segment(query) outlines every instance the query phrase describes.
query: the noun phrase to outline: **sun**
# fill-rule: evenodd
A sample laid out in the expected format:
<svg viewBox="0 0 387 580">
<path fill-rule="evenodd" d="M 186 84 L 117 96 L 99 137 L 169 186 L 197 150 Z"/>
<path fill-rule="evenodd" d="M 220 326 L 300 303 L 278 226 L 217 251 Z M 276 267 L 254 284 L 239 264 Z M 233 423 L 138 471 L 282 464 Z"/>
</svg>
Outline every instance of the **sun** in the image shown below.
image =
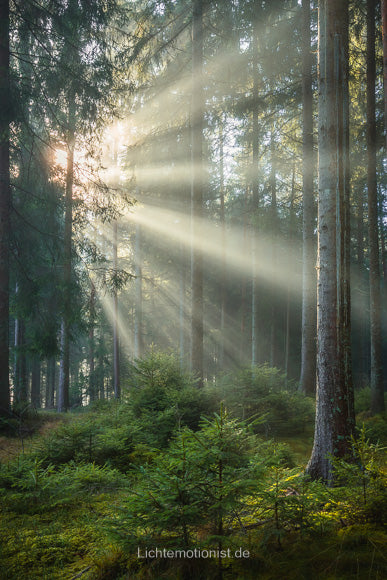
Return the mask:
<svg viewBox="0 0 387 580">
<path fill-rule="evenodd" d="M 55 155 L 54 160 L 55 158 L 55 164 L 59 166 L 63 169 L 67 169 L 67 151 L 66 151 L 62 149 L 56 149 L 55 151 Z"/>
</svg>

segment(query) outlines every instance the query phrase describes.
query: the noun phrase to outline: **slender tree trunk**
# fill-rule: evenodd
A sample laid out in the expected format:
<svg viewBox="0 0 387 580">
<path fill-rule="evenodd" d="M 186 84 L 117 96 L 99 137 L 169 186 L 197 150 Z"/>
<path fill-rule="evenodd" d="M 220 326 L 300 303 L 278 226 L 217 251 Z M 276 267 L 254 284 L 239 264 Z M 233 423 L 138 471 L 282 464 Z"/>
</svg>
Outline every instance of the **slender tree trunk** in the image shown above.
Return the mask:
<svg viewBox="0 0 387 580">
<path fill-rule="evenodd" d="M 179 344 L 180 366 L 182 371 L 185 367 L 186 363 L 185 359 L 186 351 L 185 332 L 185 328 L 186 296 L 186 258 L 184 248 L 182 243 L 180 243 L 180 260 L 179 295 Z"/>
<path fill-rule="evenodd" d="M 14 325 L 14 345 L 15 349 L 14 370 L 14 396 L 15 402 L 25 404 L 28 400 L 28 386 L 27 367 L 26 352 L 25 329 L 25 321 L 21 318 L 16 318 Z M 16 293 L 18 293 L 18 284 L 16 288 Z"/>
<path fill-rule="evenodd" d="M 346 330 L 350 320 L 343 321 L 343 312 L 349 317 L 346 300 L 349 283 L 346 279 L 347 268 L 345 262 L 346 249 L 345 245 L 348 241 L 343 205 L 346 201 L 347 175 L 346 149 L 348 125 L 346 118 L 345 95 L 347 79 L 346 72 L 347 58 L 348 0 L 321 0 L 319 8 L 319 200 L 318 223 L 318 289 L 317 402 L 314 444 L 307 471 L 313 479 L 333 480 L 329 455 L 340 457 L 348 455 L 351 449 L 349 439 L 354 425 L 351 377 L 347 376 Z"/>
<path fill-rule="evenodd" d="M 240 336 L 239 351 L 237 354 L 239 361 L 245 361 L 246 345 L 246 329 L 247 307 L 246 300 L 247 290 L 246 277 L 243 275 L 241 282 L 241 294 L 240 317 Z M 248 231 L 247 216 L 250 190 L 247 185 L 244 196 L 243 227 L 243 242 L 242 249 L 243 255 L 247 255 L 248 253 L 249 232 Z"/>
<path fill-rule="evenodd" d="M 27 347 L 26 340 L 26 322 L 21 314 L 22 309 L 18 308 L 22 286 L 26 284 L 25 278 L 20 278 L 17 271 L 17 279 L 15 288 L 16 308 L 17 313 L 14 324 L 14 348 L 15 363 L 14 382 L 15 400 L 18 402 L 26 403 L 28 399 Z M 20 167 L 19 178 L 22 189 L 28 189 L 29 177 L 29 167 L 31 154 L 29 150 L 30 143 L 29 126 L 30 121 L 29 104 L 29 100 L 23 109 L 23 121 L 19 139 L 20 161 Z M 30 64 L 27 57 L 20 62 L 20 72 L 24 89 L 28 94 L 31 89 L 31 80 L 32 72 Z M 27 25 L 23 22 L 20 28 L 20 50 L 26 55 L 30 54 L 30 32 Z M 17 208 L 18 212 L 23 213 L 23 196 L 14 195 L 13 202 Z M 18 249 L 15 249 L 19 258 L 20 258 Z"/>
<path fill-rule="evenodd" d="M 316 324 L 317 320 L 316 305 L 316 272 L 315 268 L 316 258 L 316 253 L 314 235 L 315 213 L 313 183 L 314 154 L 313 149 L 313 108 L 312 75 L 310 0 L 303 0 L 302 5 L 302 83 L 303 105 L 303 158 L 302 163 L 303 185 L 303 266 L 302 301 L 302 331 L 300 390 L 307 395 L 314 395 L 316 390 Z"/>
<path fill-rule="evenodd" d="M 284 359 L 285 379 L 285 389 L 288 385 L 289 375 L 290 344 L 291 326 L 291 310 L 290 289 L 288 284 L 286 291 L 286 300 L 285 323 L 285 355 Z M 289 244 L 289 248 L 291 248 L 295 237 L 295 212 L 294 208 L 295 200 L 295 164 L 293 164 L 292 181 L 289 214 L 289 231 L 288 236 Z"/>
<path fill-rule="evenodd" d="M 219 158 L 220 186 L 220 216 L 221 238 L 221 268 L 220 291 L 220 338 L 218 364 L 221 371 L 223 370 L 224 366 L 225 338 L 225 319 L 226 297 L 226 230 L 225 207 L 225 196 L 224 173 L 224 124 L 225 120 L 222 116 L 219 122 Z"/>
<path fill-rule="evenodd" d="M 387 152 L 387 0 L 381 0 L 382 22 L 383 53 L 383 67 L 384 89 L 384 120 L 385 129 L 386 149 Z"/>
<path fill-rule="evenodd" d="M 41 363 L 39 357 L 35 355 L 32 360 L 31 383 L 31 403 L 33 407 L 37 409 L 41 407 Z"/>
<path fill-rule="evenodd" d="M 251 299 L 251 338 L 252 342 L 251 361 L 253 368 L 258 362 L 258 306 L 259 302 L 258 298 L 257 261 L 257 243 L 255 234 L 258 226 L 257 221 L 260 203 L 259 184 L 259 117 L 258 102 L 259 94 L 258 43 L 259 36 L 258 27 L 258 16 L 253 21 L 252 42 L 253 90 L 252 127 L 252 190 L 253 215 L 257 218 L 253 224 L 252 245 L 252 286 L 251 290 L 252 294 Z"/>
<path fill-rule="evenodd" d="M 96 397 L 95 364 L 95 315 L 96 317 L 95 308 L 96 295 L 95 288 L 95 284 L 91 281 L 90 297 L 89 304 L 89 371 L 89 389 L 88 387 L 89 394 L 89 398 L 90 402 L 94 401 Z"/>
<path fill-rule="evenodd" d="M 45 409 L 53 409 L 55 405 L 55 395 L 56 373 L 56 361 L 54 355 L 48 359 L 47 364 L 46 384 L 45 403 Z"/>
<path fill-rule="evenodd" d="M 9 36 L 9 0 L 0 0 L 0 416 L 7 416 L 10 411 L 9 362 L 9 246 L 10 224 L 10 206 L 11 200 L 9 166 L 9 125 L 11 117 L 11 106 L 9 69 L 10 65 Z"/>
<path fill-rule="evenodd" d="M 134 357 L 139 358 L 142 356 L 144 348 L 143 341 L 143 290 L 142 267 L 142 233 L 140 224 L 136 224 L 135 239 L 135 307 L 134 330 Z"/>
<path fill-rule="evenodd" d="M 380 283 L 378 213 L 376 164 L 376 132 L 375 99 L 376 66 L 375 59 L 375 15 L 376 0 L 367 0 L 367 154 L 368 170 L 367 174 L 368 208 L 369 267 L 370 301 L 371 365 L 371 412 L 374 414 L 383 412 L 385 408 L 384 399 L 382 364 L 381 302 Z"/>
<path fill-rule="evenodd" d="M 121 395 L 120 374 L 120 349 L 119 340 L 118 317 L 119 316 L 118 309 L 118 293 L 117 288 L 114 288 L 113 299 L 113 373 L 113 378 L 114 398 L 119 399 Z M 118 267 L 118 225 L 117 220 L 114 220 L 113 225 L 113 268 L 116 273 Z"/>
<path fill-rule="evenodd" d="M 271 163 L 270 180 L 271 202 L 271 216 L 272 260 L 273 265 L 277 265 L 277 230 L 278 226 L 277 199 L 276 165 L 276 156 L 275 149 L 274 130 L 272 130 L 270 148 Z M 270 334 L 270 366 L 274 367 L 277 363 L 277 333 L 278 319 L 277 315 L 278 311 L 278 302 L 274 294 L 271 298 Z"/>
<path fill-rule="evenodd" d="M 64 242 L 64 295 L 63 316 L 61 324 L 61 350 L 60 369 L 58 391 L 58 412 L 66 412 L 69 407 L 70 367 L 70 348 L 71 302 L 72 262 L 72 216 L 73 194 L 74 166 L 75 128 L 75 97 L 72 93 L 69 99 L 67 150 L 66 184 L 65 193 L 65 219 Z"/>
<path fill-rule="evenodd" d="M 192 369 L 198 378 L 198 386 L 203 386 L 203 340 L 204 336 L 203 319 L 203 256 L 201 246 L 202 241 L 201 230 L 201 221 L 203 217 L 203 136 L 204 114 L 203 75 L 203 0 L 193 0 L 193 22 L 192 33 L 193 53 L 192 124 L 192 235 L 193 239 L 192 260 L 192 334 L 191 361 Z"/>
<path fill-rule="evenodd" d="M 354 392 L 353 385 L 351 336 L 352 332 L 351 317 L 351 194 L 350 171 L 350 160 L 349 151 L 350 147 L 349 132 L 349 15 L 347 9 L 343 16 L 342 37 L 338 45 L 336 63 L 336 76 L 341 89 L 338 93 L 336 99 L 340 118 L 340 108 L 342 112 L 342 138 L 341 157 L 339 154 L 339 161 L 342 166 L 342 185 L 339 185 L 341 204 L 341 215 L 342 223 L 340 229 L 342 253 L 342 276 L 340 282 L 341 290 L 340 317 L 340 337 L 341 353 L 339 353 L 343 361 L 343 379 L 341 396 L 345 403 L 345 416 L 347 423 L 347 432 L 353 434 L 355 427 Z M 345 446 L 341 452 L 345 454 L 347 450 Z M 338 139 L 339 149 L 340 144 Z"/>
<path fill-rule="evenodd" d="M 354 372 L 356 368 L 356 377 L 355 384 L 363 386 L 368 381 L 369 371 L 369 356 L 368 323 L 369 295 L 368 297 L 368 273 L 365 268 L 364 259 L 364 196 L 363 188 L 361 185 L 356 193 L 357 204 L 356 227 L 356 262 L 358 282 L 357 294 L 355 297 L 359 314 L 357 321 L 356 336 L 356 351 L 354 348 Z"/>
<path fill-rule="evenodd" d="M 258 315 L 258 302 L 257 281 L 256 246 L 257 242 L 256 241 L 255 233 L 253 230 L 252 241 L 251 240 L 252 248 L 252 286 L 251 290 L 252 294 L 251 299 L 251 339 L 252 343 L 251 358 L 251 362 L 252 368 L 258 364 L 258 321 L 257 323 Z"/>
</svg>

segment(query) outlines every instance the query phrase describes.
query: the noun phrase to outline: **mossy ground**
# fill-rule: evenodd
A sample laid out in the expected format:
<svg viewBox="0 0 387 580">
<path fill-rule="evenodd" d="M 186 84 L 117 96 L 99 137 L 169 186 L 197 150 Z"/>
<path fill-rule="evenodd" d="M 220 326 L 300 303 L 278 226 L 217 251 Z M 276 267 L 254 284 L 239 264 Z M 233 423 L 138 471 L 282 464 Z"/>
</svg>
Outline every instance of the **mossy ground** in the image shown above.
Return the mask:
<svg viewBox="0 0 387 580">
<path fill-rule="evenodd" d="M 126 549 L 114 541 L 109 531 L 109 522 L 119 518 L 122 510 L 125 506 L 129 488 L 121 485 L 127 475 L 101 468 L 99 486 L 90 486 L 86 464 L 78 482 L 71 483 L 71 466 L 69 472 L 63 471 L 58 483 L 50 490 L 51 481 L 61 473 L 54 470 L 50 476 L 38 462 L 36 469 L 27 466 L 22 473 L 23 481 L 20 488 L 12 483 L 2 489 L 0 496 L 0 580 L 70 580 L 78 577 L 86 580 L 163 579 L 180 579 L 193 578 L 233 580 L 308 580 L 316 578 L 321 580 L 380 579 L 387 577 L 387 559 L 385 553 L 387 535 L 381 521 L 369 521 L 368 511 L 356 511 L 356 504 L 347 509 L 344 501 L 325 503 L 322 499 L 317 511 L 303 529 L 287 520 L 277 529 L 266 525 L 263 511 L 257 525 L 245 523 L 245 530 L 237 524 L 228 533 L 228 542 L 250 552 L 249 558 L 243 559 L 237 558 L 223 559 L 221 573 L 216 560 L 199 559 L 188 561 L 161 559 L 139 559 L 135 548 Z M 16 433 L 0 438 L 0 460 L 3 467 L 25 461 L 63 421 L 70 425 L 79 421 L 79 414 L 60 416 L 44 413 L 35 420 L 34 427 L 22 442 Z M 280 439 L 291 446 L 301 470 L 306 462 L 312 445 L 312 429 L 309 425 L 303 433 Z M 195 538 L 200 543 L 207 533 L 205 525 Z M 68 482 L 69 489 L 60 489 L 60 481 Z M 89 418 L 87 411 L 82 416 L 82 423 Z M 80 466 L 74 465 L 74 470 L 80 470 Z"/>
</svg>

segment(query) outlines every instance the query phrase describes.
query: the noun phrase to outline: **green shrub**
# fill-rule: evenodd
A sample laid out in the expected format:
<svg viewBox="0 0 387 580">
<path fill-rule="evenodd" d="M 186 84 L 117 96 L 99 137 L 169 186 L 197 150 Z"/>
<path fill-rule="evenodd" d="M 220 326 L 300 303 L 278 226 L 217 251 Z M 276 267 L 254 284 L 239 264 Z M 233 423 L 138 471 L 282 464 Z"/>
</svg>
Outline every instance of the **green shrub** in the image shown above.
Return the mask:
<svg viewBox="0 0 387 580">
<path fill-rule="evenodd" d="M 371 391 L 370 387 L 362 387 L 364 388 L 355 389 L 354 394 L 354 399 L 355 413 L 357 414 L 363 412 L 369 412 L 371 403 Z"/>
<path fill-rule="evenodd" d="M 337 504 L 337 510 L 342 513 L 345 518 L 352 522 L 359 522 L 384 523 L 387 518 L 387 487 L 385 473 L 385 449 L 378 444 L 372 443 L 368 437 L 368 432 L 364 424 L 357 437 L 352 437 L 352 457 L 345 459 L 332 459 L 336 482 L 338 487 L 332 491 L 333 497 Z"/>
<path fill-rule="evenodd" d="M 34 452 L 35 457 L 46 465 L 50 464 L 58 466 L 71 462 L 84 463 L 84 462 L 95 463 L 101 466 L 107 464 L 124 472 L 128 470 L 130 465 L 130 458 L 135 446 L 136 433 L 142 431 L 142 426 L 137 424 L 127 405 L 121 405 L 119 409 L 113 406 L 111 413 L 101 414 L 95 412 L 81 415 L 53 430 L 42 439 Z M 120 413 L 121 407 L 125 407 Z"/>
<path fill-rule="evenodd" d="M 314 413 L 314 403 L 296 390 L 294 384 L 290 383 L 285 390 L 285 377 L 277 368 L 272 368 L 265 364 L 257 367 L 245 369 L 235 374 L 225 376 L 218 387 L 228 409 L 236 416 L 244 420 L 256 417 L 262 418 L 254 424 L 255 432 L 270 435 L 296 434 L 304 431 L 306 425 L 313 423 Z"/>
<path fill-rule="evenodd" d="M 256 487 L 256 478 L 259 470 L 256 464 L 251 462 L 251 449 L 255 440 L 244 426 L 231 419 L 222 411 L 211 420 L 202 420 L 200 430 L 196 433 L 185 427 L 172 442 L 168 450 L 161 454 L 152 464 L 139 467 L 136 472 L 137 482 L 126 503 L 126 507 L 111 525 L 111 531 L 125 547 L 132 547 L 140 545 L 152 546 L 156 542 L 160 545 L 187 546 L 192 544 L 201 528 L 207 530 L 208 541 L 214 541 L 219 545 L 224 539 L 226 518 L 234 519 L 243 508 L 245 495 Z"/>
<path fill-rule="evenodd" d="M 257 439 L 256 456 L 258 461 L 269 467 L 276 465 L 288 468 L 295 468 L 295 460 L 293 452 L 288 444 L 280 442 L 276 442 L 273 440 L 261 440 Z"/>
<path fill-rule="evenodd" d="M 56 468 L 52 465 L 46 467 L 43 462 L 28 456 L 0 466 L 0 501 L 5 509 L 20 513 L 38 513 L 55 508 L 58 504 L 71 503 L 81 496 L 89 494 L 112 492 L 122 488 L 128 485 L 128 479 L 119 471 L 106 466 L 102 467 L 94 464 L 79 464 L 72 462 Z"/>
<path fill-rule="evenodd" d="M 93 447 L 98 427 L 88 418 L 86 419 L 82 417 L 60 425 L 59 427 L 53 430 L 46 436 L 41 441 L 35 452 L 35 455 L 39 461 L 43 461 L 46 465 L 51 464 L 58 466 L 73 461 L 93 461 Z"/>
<path fill-rule="evenodd" d="M 175 355 L 152 350 L 143 359 L 137 359 L 131 367 L 131 376 L 126 393 L 126 398 L 137 422 L 141 427 L 142 434 L 139 434 L 139 441 L 160 448 L 165 447 L 177 429 L 185 425 L 194 431 L 198 428 L 201 415 L 211 413 L 211 405 L 209 397 L 205 391 L 196 387 L 193 378 L 189 374 L 182 372 L 178 359 Z"/>
<path fill-rule="evenodd" d="M 370 416 L 369 413 L 360 413 L 357 419 L 357 423 L 361 425 L 365 428 L 367 436 L 370 442 L 374 443 L 387 444 L 387 419 L 386 415 L 380 415 Z"/>
<path fill-rule="evenodd" d="M 50 480 L 50 487 L 54 493 L 59 494 L 61 490 L 66 490 L 67 496 L 85 494 L 105 493 L 115 491 L 128 485 L 128 479 L 124 477 L 122 473 L 115 469 L 112 469 L 107 466 L 100 466 L 93 464 L 80 464 L 70 463 L 62 467 L 51 475 Z"/>
</svg>

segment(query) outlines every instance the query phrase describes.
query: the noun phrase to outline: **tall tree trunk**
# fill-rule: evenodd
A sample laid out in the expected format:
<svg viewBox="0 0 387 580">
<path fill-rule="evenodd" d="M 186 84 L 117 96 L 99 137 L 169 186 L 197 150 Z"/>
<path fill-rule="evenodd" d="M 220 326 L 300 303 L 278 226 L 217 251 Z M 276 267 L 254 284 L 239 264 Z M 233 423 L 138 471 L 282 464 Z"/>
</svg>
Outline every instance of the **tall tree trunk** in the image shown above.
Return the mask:
<svg viewBox="0 0 387 580">
<path fill-rule="evenodd" d="M 370 359 L 368 334 L 369 320 L 368 316 L 369 304 L 369 294 L 368 290 L 369 286 L 369 277 L 364 264 L 364 232 L 365 228 L 364 215 L 364 193 L 363 188 L 361 185 L 356 192 L 357 205 L 356 226 L 356 262 L 358 285 L 357 292 L 354 296 L 357 303 L 356 307 L 359 314 L 357 318 L 357 325 L 355 333 L 356 338 L 354 350 L 354 373 L 356 373 L 355 385 L 364 386 L 366 380 L 368 384 L 369 368 L 369 357 Z"/>
<path fill-rule="evenodd" d="M 54 355 L 48 359 L 47 364 L 46 382 L 45 403 L 45 409 L 53 409 L 55 405 L 55 396 L 56 374 L 56 361 Z"/>
<path fill-rule="evenodd" d="M 9 363 L 9 247 L 10 225 L 10 204 L 11 200 L 9 166 L 9 125 L 11 117 L 10 79 L 9 22 L 9 0 L 0 0 L 0 416 L 7 416 L 10 410 Z"/>
<path fill-rule="evenodd" d="M 346 332 L 350 321 L 343 319 L 343 313 L 348 317 L 346 294 L 349 288 L 349 282 L 346 277 L 348 271 L 345 260 L 348 236 L 345 230 L 346 223 L 343 205 L 347 202 L 346 195 L 348 171 L 346 150 L 348 125 L 345 105 L 347 60 L 348 0 L 321 0 L 319 8 L 319 200 L 318 223 L 318 287 L 317 400 L 314 445 L 307 469 L 312 478 L 333 481 L 330 455 L 341 457 L 348 455 L 351 449 L 349 439 L 354 427 L 352 383 L 347 374 Z"/>
<path fill-rule="evenodd" d="M 193 247 L 192 252 L 192 334 L 191 361 L 192 369 L 198 378 L 198 386 L 203 386 L 203 340 L 204 336 L 203 319 L 203 256 L 201 246 L 202 241 L 201 230 L 201 221 L 203 217 L 203 135 L 204 113 L 203 76 L 203 0 L 193 0 L 193 19 L 192 32 L 193 54 L 192 63 L 193 69 L 192 90 L 192 226 Z"/>
<path fill-rule="evenodd" d="M 246 301 L 247 291 L 247 280 L 245 276 L 243 276 L 241 282 L 241 294 L 240 317 L 240 335 L 239 352 L 235 354 L 238 356 L 239 361 L 245 361 L 246 345 L 246 331 L 247 307 Z M 247 185 L 244 195 L 243 205 L 244 203 L 243 219 L 243 240 L 242 251 L 243 255 L 247 255 L 249 250 L 248 246 L 249 238 L 248 226 L 247 219 L 250 190 Z"/>
<path fill-rule="evenodd" d="M 15 359 L 14 372 L 14 397 L 16 403 L 26 404 L 28 400 L 28 386 L 27 363 L 26 352 L 25 329 L 25 321 L 21 318 L 15 319 L 14 332 Z"/>
<path fill-rule="evenodd" d="M 252 245 L 251 251 L 252 257 L 252 276 L 251 299 L 251 341 L 252 345 L 251 352 L 251 362 L 252 368 L 258 364 L 258 303 L 257 262 L 256 248 L 257 244 L 255 233 L 253 230 L 251 243 Z"/>
<path fill-rule="evenodd" d="M 114 288 L 113 297 L 113 378 L 114 398 L 119 399 L 121 395 L 120 374 L 120 347 L 119 340 L 118 317 L 119 316 L 118 309 L 118 292 L 117 288 Z M 118 269 L 118 225 L 117 220 L 114 220 L 113 225 L 113 268 L 116 273 Z"/>
<path fill-rule="evenodd" d="M 222 115 L 219 121 L 219 163 L 220 181 L 219 185 L 220 189 L 220 216 L 221 238 L 221 273 L 219 295 L 220 293 L 220 322 L 219 320 L 220 336 L 219 350 L 218 365 L 221 372 L 224 368 L 225 338 L 225 319 L 226 297 L 226 230 L 225 207 L 225 195 L 224 172 L 224 127 L 225 119 L 223 115 Z"/>
<path fill-rule="evenodd" d="M 270 152 L 271 161 L 270 180 L 271 202 L 270 212 L 271 210 L 271 229 L 272 263 L 275 267 L 277 264 L 277 231 L 278 227 L 277 198 L 276 165 L 276 158 L 274 134 L 274 129 L 271 133 Z M 278 302 L 276 298 L 277 294 L 273 293 L 271 300 L 270 331 L 270 366 L 274 367 L 277 363 L 277 346 L 278 306 Z"/>
<path fill-rule="evenodd" d="M 285 327 L 285 355 L 284 359 L 285 381 L 285 389 L 288 385 L 289 375 L 290 350 L 291 320 L 291 311 L 290 288 L 288 284 L 286 295 Z M 295 163 L 293 164 L 292 179 L 289 214 L 289 231 L 288 235 L 289 245 L 291 249 L 295 236 L 295 172 Z"/>
<path fill-rule="evenodd" d="M 383 53 L 383 67 L 384 89 L 384 120 L 385 130 L 386 150 L 387 152 L 387 0 L 381 0 L 382 22 Z"/>
<path fill-rule="evenodd" d="M 96 296 L 95 285 L 91 280 L 90 296 L 89 303 L 89 386 L 88 384 L 89 398 L 90 402 L 94 401 L 96 398 L 95 353 L 95 320 L 96 316 L 95 309 Z"/>
<path fill-rule="evenodd" d="M 302 0 L 302 84 L 303 106 L 303 155 L 302 159 L 303 189 L 302 201 L 303 205 L 303 271 L 302 294 L 302 331 L 300 390 L 307 395 L 314 395 L 316 390 L 316 324 L 317 320 L 316 305 L 316 275 L 315 271 L 316 255 L 314 235 L 315 214 L 313 184 L 314 153 L 313 148 L 313 104 L 312 81 L 312 70 L 310 0 Z"/>
<path fill-rule="evenodd" d="M 180 258 L 179 281 L 179 349 L 180 367 L 182 371 L 186 365 L 185 356 L 186 352 L 185 330 L 186 326 L 185 322 L 186 302 L 186 256 L 183 245 L 184 244 L 180 243 Z"/>
<path fill-rule="evenodd" d="M 69 407 L 70 365 L 70 337 L 71 315 L 71 293 L 72 271 L 72 216 L 73 194 L 74 166 L 75 128 L 75 97 L 72 93 L 69 99 L 67 149 L 66 187 L 65 188 L 65 218 L 64 241 L 64 277 L 63 316 L 61 324 L 61 339 L 60 343 L 61 347 L 60 372 L 58 390 L 58 412 L 66 412 Z"/>
<path fill-rule="evenodd" d="M 35 355 L 32 360 L 31 381 L 31 402 L 32 406 L 37 409 L 41 407 L 41 362 L 38 356 Z"/>
<path fill-rule="evenodd" d="M 21 309 L 17 307 L 15 312 L 17 312 L 14 324 L 14 351 L 15 363 L 14 382 L 15 400 L 18 402 L 26 403 L 28 399 L 27 349 L 26 338 L 26 322 L 20 313 Z M 30 118 L 30 114 L 29 110 L 30 106 L 29 99 L 23 107 L 23 120 L 19 139 L 20 161 L 19 181 L 22 189 L 28 189 L 28 185 L 30 177 L 29 170 L 31 155 L 29 148 L 31 145 L 29 130 Z M 28 95 L 31 90 L 31 85 L 32 69 L 27 57 L 20 64 L 20 72 L 24 89 Z M 24 21 L 20 27 L 20 49 L 25 55 L 30 55 L 30 32 L 26 23 Z M 20 278 L 17 272 L 17 278 L 15 290 L 16 304 L 20 300 L 20 296 L 22 287 L 26 282 L 24 277 Z M 17 208 L 18 212 L 23 213 L 23 196 L 15 195 L 13 201 Z M 18 248 L 16 250 L 19 260 L 20 258 Z"/>
<path fill-rule="evenodd" d="M 140 224 L 136 224 L 135 237 L 135 295 L 134 340 L 134 357 L 137 358 L 142 357 L 144 348 L 143 341 L 143 290 L 142 267 L 142 233 Z"/>
<path fill-rule="evenodd" d="M 375 14 L 376 0 L 367 0 L 367 160 L 368 164 L 367 179 L 368 203 L 369 266 L 370 304 L 371 374 L 371 412 L 374 414 L 383 412 L 385 408 L 384 401 L 383 377 L 382 370 L 382 347 L 380 277 L 379 254 L 379 234 L 376 165 L 376 128 L 375 105 L 375 87 L 376 75 L 375 52 Z"/>
<path fill-rule="evenodd" d="M 258 362 L 258 306 L 259 302 L 258 298 L 257 261 L 257 242 L 255 234 L 257 226 L 260 201 L 259 188 L 259 112 L 258 108 L 259 86 L 258 52 L 259 48 L 258 43 L 259 34 L 258 29 L 259 20 L 257 14 L 253 21 L 252 40 L 253 91 L 252 114 L 252 190 L 253 215 L 257 218 L 253 224 L 252 245 L 252 261 L 251 316 L 251 340 L 252 344 L 251 361 L 253 368 Z"/>
<path fill-rule="evenodd" d="M 343 362 L 343 379 L 342 386 L 344 390 L 342 396 L 346 404 L 345 413 L 348 424 L 348 432 L 352 434 L 355 428 L 354 396 L 352 368 L 351 328 L 351 204 L 349 138 L 349 15 L 347 9 L 343 16 L 342 39 L 339 38 L 336 53 L 336 77 L 341 90 L 336 97 L 338 109 L 342 111 L 342 145 L 338 138 L 339 162 L 343 167 L 339 172 L 339 178 L 338 182 L 340 194 L 340 211 L 341 223 L 340 227 L 341 247 L 341 277 L 339 284 L 341 289 L 339 306 L 340 318 L 339 354 Z M 337 122 L 340 125 L 339 118 Z M 343 452 L 346 452 L 345 446 Z"/>
</svg>

